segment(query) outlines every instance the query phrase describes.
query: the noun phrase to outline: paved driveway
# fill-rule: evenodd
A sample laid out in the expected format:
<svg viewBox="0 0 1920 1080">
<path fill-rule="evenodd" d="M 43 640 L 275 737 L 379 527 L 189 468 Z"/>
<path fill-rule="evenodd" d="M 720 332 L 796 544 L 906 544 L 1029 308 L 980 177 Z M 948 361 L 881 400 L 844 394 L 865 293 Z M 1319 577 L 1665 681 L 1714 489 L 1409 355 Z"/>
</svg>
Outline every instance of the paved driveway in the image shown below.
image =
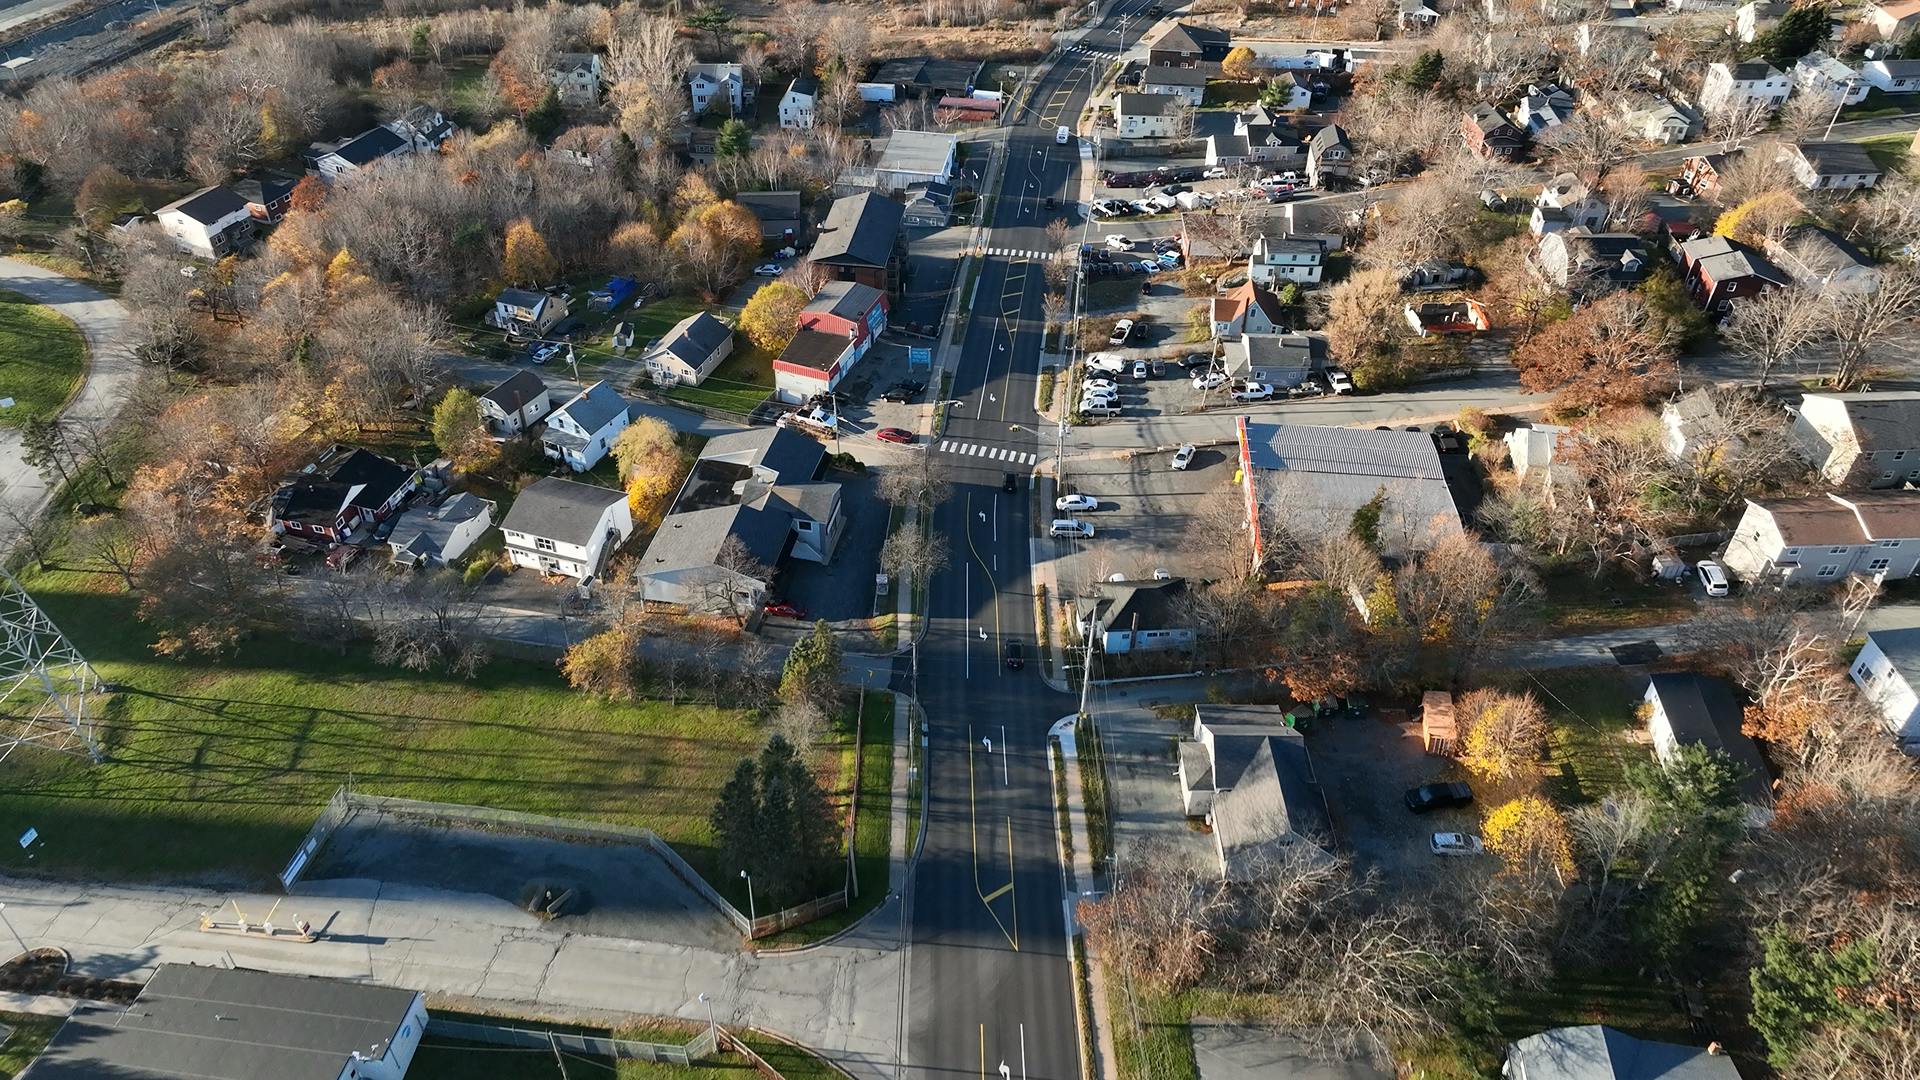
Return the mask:
<svg viewBox="0 0 1920 1080">
<path fill-rule="evenodd" d="M 64 415 L 78 420 L 112 417 L 123 404 L 138 367 L 126 346 L 128 317 L 122 304 L 88 285 L 35 265 L 10 258 L 0 258 L 0 288 L 17 292 L 72 319 L 82 331 L 89 349 L 87 372 L 83 384 Z M 36 513 L 52 493 L 41 473 L 23 460 L 21 442 L 16 429 L 0 429 L 0 497 L 8 507 Z"/>
</svg>

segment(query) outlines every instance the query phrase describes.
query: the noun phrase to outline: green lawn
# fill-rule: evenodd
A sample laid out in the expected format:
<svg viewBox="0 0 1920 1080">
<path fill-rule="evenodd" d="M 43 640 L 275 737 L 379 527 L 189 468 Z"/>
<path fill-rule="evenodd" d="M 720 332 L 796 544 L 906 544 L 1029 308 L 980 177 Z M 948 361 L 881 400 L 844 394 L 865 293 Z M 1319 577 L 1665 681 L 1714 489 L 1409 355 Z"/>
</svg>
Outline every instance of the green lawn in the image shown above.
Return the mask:
<svg viewBox="0 0 1920 1080">
<path fill-rule="evenodd" d="M 431 1030 L 421 1044 L 408 1073 L 409 1080 L 466 1080 L 483 1076 L 491 1080 L 579 1080 L 581 1076 L 627 1080 L 747 1080 L 758 1075 L 751 1064 L 737 1052 L 720 1054 L 688 1067 L 641 1061 L 625 1061 L 568 1053 L 562 1063 L 551 1050 L 526 1050 L 435 1037 Z M 510 1018 L 459 1015 L 458 1019 L 531 1029 L 606 1035 L 640 1041 L 683 1043 L 701 1030 L 700 1024 L 671 1020 L 650 1020 L 614 1028 L 550 1023 Z M 788 1080 L 839 1080 L 841 1075 L 819 1057 L 799 1047 L 757 1033 L 734 1032 Z"/>
<path fill-rule="evenodd" d="M 71 320 L 14 292 L 0 290 L 0 395 L 14 398 L 14 406 L 0 410 L 0 425 L 21 426 L 31 419 L 56 415 L 74 395 L 85 372 L 87 349 L 84 338 Z"/>
<path fill-rule="evenodd" d="M 1914 139 L 1912 132 L 1896 132 L 1857 140 L 1868 152 L 1884 171 L 1891 173 L 1906 173 L 1910 163 L 1909 151 Z"/>
<path fill-rule="evenodd" d="M 739 413 L 751 413 L 772 393 L 774 384 L 772 364 L 774 356 L 755 346 L 742 335 L 736 335 L 734 352 L 697 387 L 678 386 L 666 391 L 669 397 Z"/>
<path fill-rule="evenodd" d="M 342 652 L 277 636 L 247 643 L 236 657 L 218 664 L 160 659 L 148 651 L 152 636 L 110 574 L 58 571 L 25 575 L 25 584 L 107 680 L 123 688 L 103 708 L 98 732 L 109 759 L 98 765 L 53 752 L 17 752 L 7 763 L 8 783 L 0 793 L 0 820 L 33 824 L 47 840 L 32 864 L 37 871 L 81 876 L 266 879 L 278 871 L 330 792 L 349 779 L 362 792 L 495 807 L 653 828 L 698 867 L 710 861 L 708 810 L 737 759 L 756 750 L 765 735 L 747 711 L 648 701 L 616 705 L 574 693 L 545 665 L 500 661 L 469 682 L 375 666 L 358 647 Z M 22 868 L 20 850 L 9 844 L 0 871 Z"/>
<path fill-rule="evenodd" d="M 1547 575 L 1542 578 L 1543 593 L 1537 604 L 1537 614 L 1544 624 L 1540 634 L 1551 637 L 1573 636 L 1634 627 L 1663 625 L 1685 620 L 1698 612 L 1685 589 L 1673 584 L 1654 584 L 1610 572 L 1597 580 L 1589 573 L 1577 571 Z"/>
<path fill-rule="evenodd" d="M 46 1046 L 63 1022 L 65 1018 L 20 1013 L 0 1012 L 0 1024 L 13 1029 L 13 1033 L 0 1047 L 0 1080 L 10 1080 L 25 1070 Z"/>
</svg>

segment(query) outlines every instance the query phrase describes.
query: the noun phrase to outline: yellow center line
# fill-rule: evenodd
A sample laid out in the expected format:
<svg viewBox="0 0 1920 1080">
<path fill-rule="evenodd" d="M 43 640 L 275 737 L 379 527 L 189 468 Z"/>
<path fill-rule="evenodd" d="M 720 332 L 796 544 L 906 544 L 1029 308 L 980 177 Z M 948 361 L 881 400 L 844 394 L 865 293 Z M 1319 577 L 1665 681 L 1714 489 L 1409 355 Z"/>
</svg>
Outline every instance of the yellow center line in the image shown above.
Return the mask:
<svg viewBox="0 0 1920 1080">
<path fill-rule="evenodd" d="M 1011 878 L 1006 886 L 989 897 L 983 890 L 979 880 L 977 825 L 977 802 L 975 788 L 975 770 L 972 728 L 968 725 L 968 748 L 970 819 L 972 857 L 977 896 L 981 898 L 983 905 L 1000 928 L 1014 950 L 1018 951 L 1017 937 L 1000 918 L 992 906 L 992 900 L 1013 889 L 1013 882 Z M 1017 895 L 1014 901 L 1014 913 L 1017 919 Z"/>
<path fill-rule="evenodd" d="M 985 1080 L 984 1034 L 984 1024 L 980 1024 L 979 1047 L 979 1068 L 981 1080 Z"/>
<path fill-rule="evenodd" d="M 997 583 L 988 562 L 982 558 L 974 544 L 972 532 L 974 517 L 971 507 L 971 493 L 968 492 L 966 502 L 967 513 L 966 532 L 967 540 L 970 552 L 988 579 L 994 598 L 993 605 L 995 628 L 995 660 L 998 661 L 1001 630 Z"/>
</svg>

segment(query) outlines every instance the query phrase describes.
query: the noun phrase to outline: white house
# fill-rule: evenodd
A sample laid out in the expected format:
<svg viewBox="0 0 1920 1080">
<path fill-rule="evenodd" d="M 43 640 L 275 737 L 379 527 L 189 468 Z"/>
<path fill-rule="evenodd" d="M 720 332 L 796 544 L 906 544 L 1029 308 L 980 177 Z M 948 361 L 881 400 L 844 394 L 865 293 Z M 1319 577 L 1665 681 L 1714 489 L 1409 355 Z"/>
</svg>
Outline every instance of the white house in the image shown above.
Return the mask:
<svg viewBox="0 0 1920 1080">
<path fill-rule="evenodd" d="M 512 563 L 547 574 L 571 577 L 585 584 L 603 570 L 606 557 L 632 534 L 633 524 L 625 492 L 555 477 L 543 477 L 519 492 L 501 525 L 507 553 Z"/>
<path fill-rule="evenodd" d="M 1197 635 L 1180 602 L 1187 588 L 1182 578 L 1159 579 L 1112 582 L 1101 585 L 1099 595 L 1082 600 L 1077 614 L 1081 636 L 1108 654 L 1188 649 L 1193 647 Z"/>
<path fill-rule="evenodd" d="M 1793 84 L 1797 93 L 1823 99 L 1834 105 L 1853 105 L 1864 99 L 1870 86 L 1860 72 L 1824 52 L 1816 50 L 1801 58 L 1791 72 Z"/>
<path fill-rule="evenodd" d="M 670 329 L 643 355 L 642 360 L 650 376 L 657 385 L 667 386 L 681 384 L 698 385 L 732 352 L 734 343 L 732 329 L 709 312 L 700 311 L 682 320 Z"/>
<path fill-rule="evenodd" d="M 255 236 L 255 219 L 246 200 L 230 188 L 223 185 L 204 188 L 169 204 L 154 213 L 163 231 L 183 250 L 206 259 L 216 259 L 251 246 Z"/>
<path fill-rule="evenodd" d="M 1874 187 L 1882 176 L 1881 169 L 1864 147 L 1857 143 L 1838 141 L 1787 144 L 1778 151 L 1778 159 L 1790 165 L 1797 180 L 1810 191 L 1846 191 Z"/>
<path fill-rule="evenodd" d="M 1789 96 L 1791 85 L 1789 77 L 1763 60 L 1736 63 L 1716 62 L 1710 65 L 1700 96 L 1700 104 L 1707 113 L 1714 114 L 1752 102 L 1759 102 L 1770 110 L 1777 110 Z"/>
<path fill-rule="evenodd" d="M 737 115 L 754 99 L 754 87 L 750 85 L 739 63 L 697 63 L 690 66 L 687 77 L 694 115 L 704 114 L 717 101 L 731 115 Z"/>
<path fill-rule="evenodd" d="M 1254 240 L 1249 260 L 1249 277 L 1254 282 L 1271 287 L 1280 282 L 1294 282 L 1302 284 L 1318 284 L 1322 279 L 1325 260 L 1325 246 L 1320 240 L 1311 239 L 1261 236 Z"/>
<path fill-rule="evenodd" d="M 1861 17 L 1865 21 L 1871 24 L 1884 40 L 1901 41 L 1911 35 L 1916 27 L 1920 25 L 1920 0 L 1878 0 L 1867 5 Z"/>
<path fill-rule="evenodd" d="M 1867 84 L 1889 94 L 1920 92 L 1920 60 L 1883 59 L 1866 62 L 1862 67 L 1861 75 Z"/>
<path fill-rule="evenodd" d="M 1285 314 L 1274 291 L 1250 280 L 1215 297 L 1210 304 L 1210 324 L 1213 338 L 1218 341 L 1236 340 L 1243 334 L 1268 335 L 1285 334 L 1288 329 Z"/>
<path fill-rule="evenodd" d="M 1850 669 L 1852 677 L 1867 698 L 1878 708 L 1895 738 L 1903 744 L 1920 743 L 1920 670 L 1920 627 L 1869 630 L 1864 645 Z"/>
<path fill-rule="evenodd" d="M 1153 138 L 1165 138 L 1174 136 L 1175 104 L 1179 99 L 1164 94 L 1120 93 L 1115 96 L 1114 112 L 1116 128 L 1120 137 L 1128 139 Z"/>
<path fill-rule="evenodd" d="M 1750 0 L 1737 9 L 1732 23 L 1734 35 L 1741 43 L 1751 43 L 1774 27 L 1786 10 L 1785 6 L 1772 0 Z"/>
<path fill-rule="evenodd" d="M 888 192 L 899 192 L 917 184 L 951 182 L 956 171 L 958 136 L 950 133 L 912 130 L 896 130 L 890 136 L 873 168 L 876 188 Z"/>
<path fill-rule="evenodd" d="M 313 143 L 302 153 L 308 169 L 329 183 L 361 174 L 385 159 L 436 150 L 454 135 L 456 128 L 442 113 L 428 105 L 418 105 L 407 110 L 400 116 L 340 143 Z"/>
<path fill-rule="evenodd" d="M 1789 228 L 1780 239 L 1767 241 L 1766 249 L 1768 257 L 1791 276 L 1795 285 L 1817 294 L 1832 293 L 1866 293 L 1878 288 L 1881 271 L 1867 256 L 1838 234 L 1818 225 L 1800 224 Z"/>
<path fill-rule="evenodd" d="M 1172 96 L 1197 107 L 1202 104 L 1208 76 L 1205 69 L 1189 67 L 1150 66 L 1141 74 L 1140 89 L 1142 93 Z"/>
<path fill-rule="evenodd" d="M 539 336 L 566 317 L 569 309 L 565 297 L 541 291 L 517 288 L 505 288 L 497 295 L 494 307 L 489 315 L 492 325 L 512 333 Z"/>
<path fill-rule="evenodd" d="M 819 91 L 818 80 L 811 76 L 799 76 L 792 81 L 779 103 L 778 114 L 781 127 L 791 129 L 811 129 L 815 123 L 816 102 Z"/>
<path fill-rule="evenodd" d="M 1700 128 L 1700 118 L 1691 111 L 1664 97 L 1647 95 L 1638 97 L 1629 96 L 1622 99 L 1621 106 L 1622 115 L 1629 129 L 1646 141 L 1664 145 L 1671 145 L 1686 141 Z"/>
<path fill-rule="evenodd" d="M 1748 809 L 1747 820 L 1750 827 L 1762 827 L 1772 818 L 1772 786 L 1766 764 L 1753 740 L 1741 731 L 1744 712 L 1732 686 L 1723 679 L 1684 671 L 1652 674 L 1644 699 L 1648 709 L 1648 726 L 1656 758 L 1664 765 L 1675 763 L 1683 746 L 1700 746 L 1727 759 L 1741 773 L 1737 787 Z"/>
<path fill-rule="evenodd" d="M 1707 389 L 1697 388 L 1665 404 L 1662 409 L 1663 445 L 1669 456 L 1678 461 L 1687 462 L 1705 447 L 1722 446 L 1732 450 L 1745 442 L 1736 436 L 1729 437 L 1726 421 L 1713 394 Z"/>
<path fill-rule="evenodd" d="M 1191 736 L 1178 740 L 1178 773 L 1185 814 L 1209 821 L 1222 876 L 1230 880 L 1250 878 L 1272 859 L 1300 857 L 1318 862 L 1329 860 L 1333 837 L 1330 816 L 1302 734 L 1275 705 L 1196 705 Z"/>
<path fill-rule="evenodd" d="M 600 54 L 593 52 L 560 54 L 549 75 L 562 105 L 574 108 L 589 108 L 599 103 L 603 79 L 603 63 Z"/>
<path fill-rule="evenodd" d="M 1593 231 L 1601 230 L 1606 222 L 1606 207 L 1603 201 L 1594 196 L 1586 183 L 1572 172 L 1556 174 L 1545 184 L 1535 200 L 1536 211 L 1531 220 L 1532 232 L 1539 234 L 1565 228 L 1583 227 Z M 1543 210 L 1559 211 L 1550 215 L 1537 212 Z"/>
<path fill-rule="evenodd" d="M 603 459 L 620 433 L 629 423 L 629 404 L 605 379 L 587 387 L 549 415 L 541 441 L 546 456 L 562 461 L 577 473 L 591 469 Z"/>
<path fill-rule="evenodd" d="M 547 416 L 553 406 L 550 393 L 540 376 L 524 368 L 490 389 L 478 399 L 478 408 L 483 421 L 496 436 L 507 437 L 522 433 Z"/>
<path fill-rule="evenodd" d="M 402 513 L 389 536 L 389 545 L 394 563 L 409 566 L 432 566 L 445 565 L 464 556 L 492 525 L 495 505 L 468 492 L 459 492 L 434 507 L 416 507 Z"/>
<path fill-rule="evenodd" d="M 1896 580 L 1914 576 L 1920 568 L 1920 491 L 1880 491 L 1749 502 L 1720 561 L 1742 581 L 1790 584 L 1832 585 L 1857 572 Z"/>
<path fill-rule="evenodd" d="M 1853 393 L 1807 393 L 1788 433 L 1790 443 L 1827 482 L 1837 485 L 1877 488 L 1902 486 L 1910 482 L 1920 483 L 1920 391 L 1881 391 Z"/>
<path fill-rule="evenodd" d="M 1556 84 L 1549 83 L 1529 86 L 1514 108 L 1512 118 L 1515 125 L 1535 136 L 1562 125 L 1574 115 L 1576 106 L 1573 95 Z"/>
</svg>

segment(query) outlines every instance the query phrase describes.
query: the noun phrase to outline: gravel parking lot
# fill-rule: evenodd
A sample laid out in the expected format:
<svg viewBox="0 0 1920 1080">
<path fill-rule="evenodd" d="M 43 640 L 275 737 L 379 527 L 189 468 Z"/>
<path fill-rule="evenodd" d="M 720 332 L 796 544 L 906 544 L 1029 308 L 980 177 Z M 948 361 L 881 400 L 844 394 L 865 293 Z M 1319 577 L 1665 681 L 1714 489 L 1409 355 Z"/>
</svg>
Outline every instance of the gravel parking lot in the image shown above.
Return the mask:
<svg viewBox="0 0 1920 1080">
<path fill-rule="evenodd" d="M 1405 790 L 1425 783 L 1468 779 L 1464 770 L 1453 760 L 1427 755 L 1423 749 L 1417 721 L 1387 722 L 1374 710 L 1362 718 L 1335 717 L 1315 723 L 1306 736 L 1316 772 L 1326 796 L 1337 839 L 1361 869 L 1378 868 L 1389 882 L 1420 879 L 1436 868 L 1429 844 L 1433 832 L 1460 831 L 1478 834 L 1482 807 L 1472 806 L 1414 815 L 1407 810 L 1402 799 Z"/>
</svg>

